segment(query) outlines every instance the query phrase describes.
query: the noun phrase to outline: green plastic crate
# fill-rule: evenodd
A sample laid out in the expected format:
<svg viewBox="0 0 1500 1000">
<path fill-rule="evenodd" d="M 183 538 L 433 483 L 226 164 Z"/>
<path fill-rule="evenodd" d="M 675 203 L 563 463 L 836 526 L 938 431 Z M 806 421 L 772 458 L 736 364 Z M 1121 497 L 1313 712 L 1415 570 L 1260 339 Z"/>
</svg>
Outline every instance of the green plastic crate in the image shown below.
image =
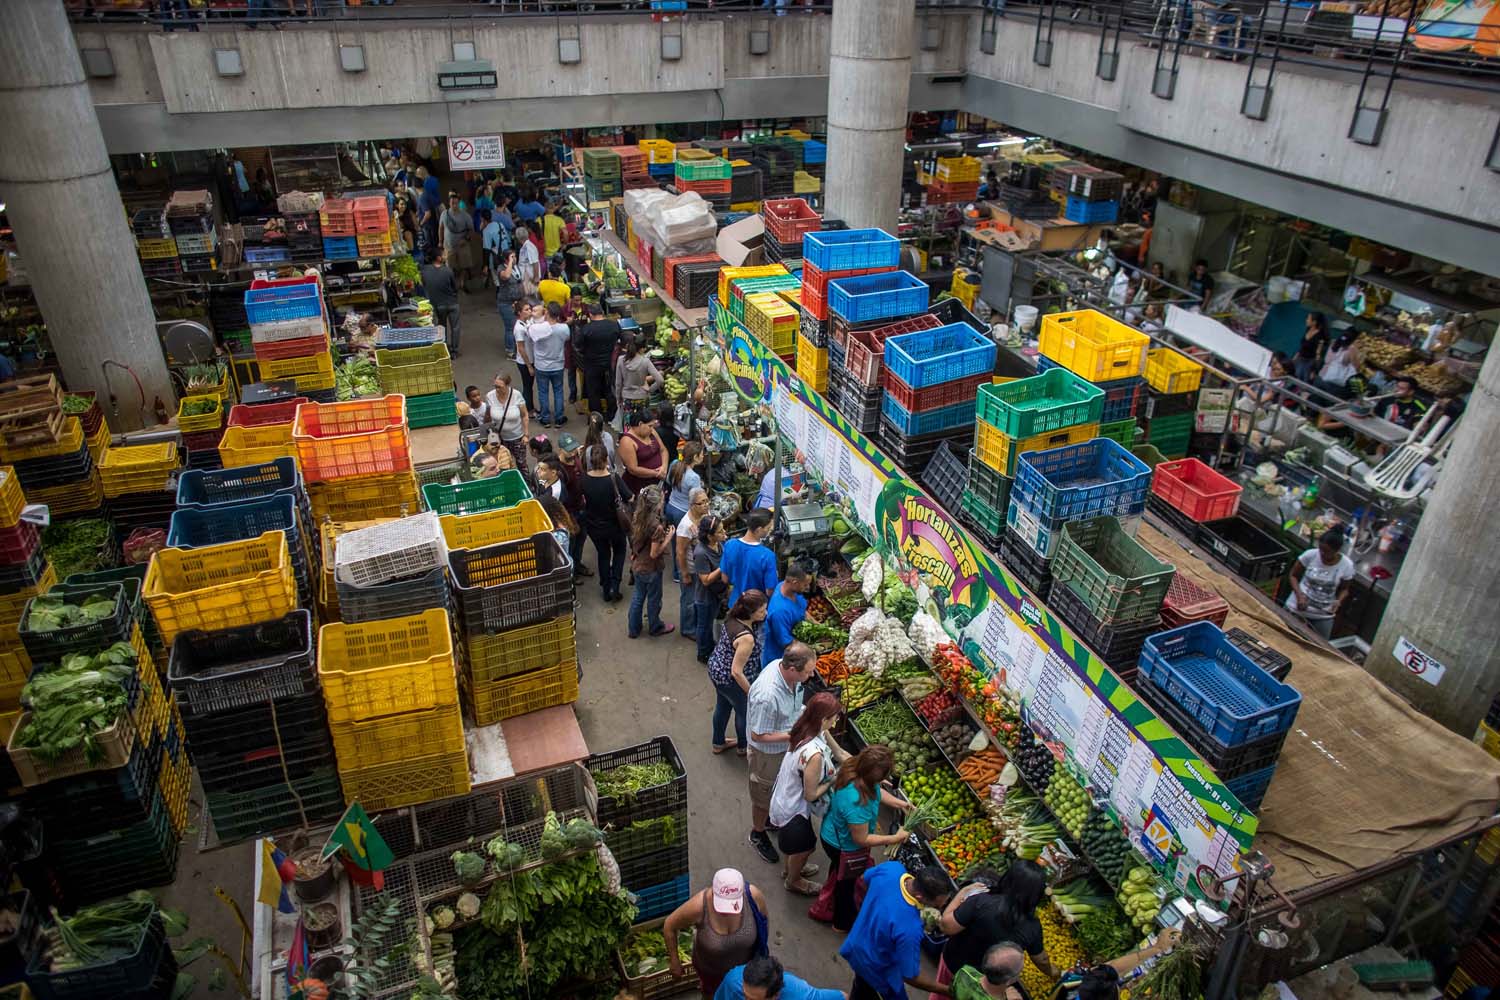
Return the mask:
<svg viewBox="0 0 1500 1000">
<path fill-rule="evenodd" d="M 1127 449 L 1133 446 L 1138 426 L 1133 418 L 1128 418 L 1124 420 L 1101 424 L 1096 436 L 1113 439 Z"/>
<path fill-rule="evenodd" d="M 518 470 L 504 470 L 497 476 L 459 484 L 433 483 L 423 486 L 421 491 L 425 508 L 440 514 L 471 514 L 506 508 L 533 496 Z"/>
<path fill-rule="evenodd" d="M 1159 614 L 1163 599 L 1175 573 L 1175 568 L 1157 559 L 1125 532 L 1115 517 L 1065 522 L 1053 559 L 1052 572 L 1056 583 L 1072 582 L 1074 591 L 1100 623 L 1111 624 L 1147 620 Z"/>
<path fill-rule="evenodd" d="M 455 398 L 450 391 L 420 396 L 406 396 L 407 421 L 409 428 L 418 428 L 445 425 L 456 425 L 458 421 Z"/>
<path fill-rule="evenodd" d="M 607 149 L 585 149 L 582 154 L 583 166 L 583 171 L 586 176 L 603 177 L 618 177 L 621 173 L 621 160 L 619 154 Z"/>
<path fill-rule="evenodd" d="M 761 277 L 736 279 L 731 287 L 740 289 L 742 294 L 736 295 L 731 292 L 729 300 L 729 311 L 734 318 L 743 321 L 744 317 L 744 297 L 759 292 L 776 292 L 801 288 L 801 279 L 790 275 L 771 275 Z"/>
<path fill-rule="evenodd" d="M 1006 524 L 1006 509 L 992 507 L 971 490 L 965 489 L 961 501 L 962 509 L 971 516 L 979 527 L 993 537 L 998 538 L 1003 534 Z"/>
<path fill-rule="evenodd" d="M 1004 516 L 1009 504 L 1009 494 L 1014 481 L 1012 477 L 1004 476 L 980 460 L 972 448 L 969 453 L 967 492 L 972 494 L 991 509 L 999 512 L 1003 528 Z"/>
<path fill-rule="evenodd" d="M 419 486 L 424 486 L 430 484 L 448 484 L 456 478 L 466 481 L 472 478 L 469 463 L 461 460 L 418 469 L 415 472 Z"/>
<path fill-rule="evenodd" d="M 721 158 L 713 157 L 705 160 L 688 160 L 680 158 L 676 160 L 675 176 L 680 179 L 690 181 L 717 180 L 732 180 L 732 164 Z"/>
<path fill-rule="evenodd" d="M 1149 466 L 1153 468 L 1160 463 L 1168 460 L 1156 446 L 1147 443 L 1133 445 L 1131 449 L 1134 456 Z"/>
<path fill-rule="evenodd" d="M 1022 439 L 1080 424 L 1097 423 L 1102 415 L 1105 397 L 1104 391 L 1063 368 L 1054 368 L 1035 376 L 1005 383 L 980 386 L 976 400 L 978 417 L 1014 439 Z"/>
</svg>

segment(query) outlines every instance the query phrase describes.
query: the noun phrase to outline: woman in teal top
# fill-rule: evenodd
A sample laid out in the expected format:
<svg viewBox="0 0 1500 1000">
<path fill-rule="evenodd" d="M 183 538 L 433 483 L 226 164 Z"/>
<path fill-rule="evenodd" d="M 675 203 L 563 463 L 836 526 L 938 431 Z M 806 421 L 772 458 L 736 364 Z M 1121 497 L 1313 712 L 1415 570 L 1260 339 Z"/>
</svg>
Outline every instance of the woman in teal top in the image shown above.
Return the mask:
<svg viewBox="0 0 1500 1000">
<path fill-rule="evenodd" d="M 911 804 L 892 795 L 881 786 L 894 768 L 893 756 L 887 746 L 876 744 L 842 762 L 833 785 L 829 809 L 823 820 L 820 835 L 824 849 L 830 859 L 828 880 L 810 914 L 827 920 L 825 903 L 831 895 L 831 915 L 834 928 L 848 932 L 856 916 L 855 889 L 858 878 L 870 863 L 868 849 L 880 846 L 899 844 L 908 839 L 905 833 L 883 835 L 875 833 L 879 810 L 883 803 L 902 810 L 910 810 Z"/>
</svg>

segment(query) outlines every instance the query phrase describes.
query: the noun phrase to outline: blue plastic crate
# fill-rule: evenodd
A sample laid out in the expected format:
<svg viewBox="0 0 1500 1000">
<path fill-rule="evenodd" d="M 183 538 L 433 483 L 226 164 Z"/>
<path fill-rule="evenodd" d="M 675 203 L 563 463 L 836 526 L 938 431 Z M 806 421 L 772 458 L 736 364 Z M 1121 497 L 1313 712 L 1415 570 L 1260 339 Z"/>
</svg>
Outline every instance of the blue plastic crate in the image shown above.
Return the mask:
<svg viewBox="0 0 1500 1000">
<path fill-rule="evenodd" d="M 828 287 L 828 303 L 831 312 L 851 323 L 858 323 L 887 318 L 894 318 L 920 313 L 927 309 L 931 291 L 925 282 L 905 271 L 892 271 L 869 275 L 854 276 L 830 280 Z"/>
<path fill-rule="evenodd" d="M 236 504 L 276 496 L 285 493 L 299 499 L 303 496 L 301 479 L 294 458 L 282 457 L 266 463 L 211 471 L 189 470 L 179 475 L 176 503 L 178 507 L 213 507 Z"/>
<path fill-rule="evenodd" d="M 919 389 L 990 372 L 994 369 L 997 348 L 994 343 L 965 324 L 955 323 L 940 327 L 894 336 L 885 341 L 883 358 L 886 369 L 912 389 Z"/>
<path fill-rule="evenodd" d="M 674 879 L 642 890 L 634 891 L 637 898 L 637 923 L 646 921 L 667 915 L 687 900 L 690 894 L 690 876 L 685 874 Z"/>
<path fill-rule="evenodd" d="M 289 551 L 302 551 L 302 540 L 298 524 L 296 500 L 289 493 L 263 499 L 216 507 L 191 507 L 177 510 L 172 514 L 167 541 L 168 547 L 187 548 L 215 545 L 255 538 L 267 531 L 282 531 L 287 535 Z"/>
<path fill-rule="evenodd" d="M 1302 696 L 1292 687 L 1278 681 L 1234 645 L 1212 622 L 1196 622 L 1148 638 L 1143 648 L 1139 667 L 1155 688 L 1197 720 L 1215 739 L 1230 747 L 1286 731 L 1293 725 Z"/>
<path fill-rule="evenodd" d="M 244 258 L 247 263 L 273 263 L 290 261 L 290 250 L 283 248 L 246 248 L 244 252 Z"/>
<path fill-rule="evenodd" d="M 1117 200 L 1091 202 L 1069 194 L 1063 215 L 1071 221 L 1083 223 L 1098 223 L 1113 222 L 1117 220 L 1119 204 Z"/>
<path fill-rule="evenodd" d="M 654 163 L 648 164 L 648 171 L 651 177 L 675 177 L 675 162 L 661 163 L 663 164 Z"/>
<path fill-rule="evenodd" d="M 349 237 L 323 237 L 323 244 L 324 257 L 329 260 L 354 259 L 359 256 L 357 241 L 357 237 L 351 236 Z"/>
<path fill-rule="evenodd" d="M 910 413 L 898 404 L 888 393 L 882 397 L 882 415 L 905 435 L 910 436 L 932 433 L 972 424 L 974 420 L 975 405 L 973 400 L 915 414 Z"/>
<path fill-rule="evenodd" d="M 900 266 L 900 240 L 879 229 L 853 229 L 846 230 L 804 233 L 802 255 L 806 263 L 825 272 L 879 268 Z"/>
<path fill-rule="evenodd" d="M 266 323 L 307 318 L 319 318 L 322 314 L 322 303 L 316 285 L 307 284 L 246 290 L 244 301 L 247 318 L 251 324 Z"/>
<path fill-rule="evenodd" d="M 803 143 L 803 156 L 804 164 L 818 164 L 826 162 L 826 144 L 817 140 L 809 140 Z"/>
<path fill-rule="evenodd" d="M 1105 392 L 1104 405 L 1099 423 L 1110 423 L 1135 417 L 1140 411 L 1146 399 L 1147 384 L 1143 376 L 1090 383 Z M 1044 355 L 1039 355 L 1037 370 L 1039 374 L 1050 369 L 1064 367 Z"/>
<path fill-rule="evenodd" d="M 1225 786 L 1246 809 L 1254 811 L 1261 805 L 1276 770 L 1276 765 L 1243 776 L 1225 781 Z"/>
<path fill-rule="evenodd" d="M 1062 538 L 1063 527 L 1073 519 L 1068 517 L 1049 517 L 1040 515 L 1028 506 L 1024 497 L 1019 497 L 1012 483 L 1009 503 L 1006 513 L 1006 524 L 1017 537 L 1028 545 L 1040 558 L 1049 560 L 1053 558 Z M 1132 537 L 1136 536 L 1143 514 L 1137 513 L 1130 515 L 1116 515 L 1126 533 Z"/>
<path fill-rule="evenodd" d="M 1115 441 L 1104 437 L 1043 451 L 1022 452 L 1018 460 L 1013 495 L 1038 516 L 1052 518 L 1082 519 L 1103 516 L 1127 516 L 1144 512 L 1152 474 L 1151 468 Z"/>
</svg>

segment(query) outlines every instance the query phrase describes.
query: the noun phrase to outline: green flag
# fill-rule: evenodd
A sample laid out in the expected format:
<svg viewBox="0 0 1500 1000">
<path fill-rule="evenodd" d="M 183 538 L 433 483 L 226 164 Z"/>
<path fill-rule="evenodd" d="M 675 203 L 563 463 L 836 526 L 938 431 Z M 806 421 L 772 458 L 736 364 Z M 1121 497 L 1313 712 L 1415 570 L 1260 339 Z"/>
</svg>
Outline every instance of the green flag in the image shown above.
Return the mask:
<svg viewBox="0 0 1500 1000">
<path fill-rule="evenodd" d="M 322 859 L 328 859 L 340 848 L 345 850 L 349 861 L 359 868 L 371 872 L 383 872 L 394 860 L 394 855 L 361 805 L 356 802 L 351 804 L 336 825 L 322 851 Z"/>
</svg>

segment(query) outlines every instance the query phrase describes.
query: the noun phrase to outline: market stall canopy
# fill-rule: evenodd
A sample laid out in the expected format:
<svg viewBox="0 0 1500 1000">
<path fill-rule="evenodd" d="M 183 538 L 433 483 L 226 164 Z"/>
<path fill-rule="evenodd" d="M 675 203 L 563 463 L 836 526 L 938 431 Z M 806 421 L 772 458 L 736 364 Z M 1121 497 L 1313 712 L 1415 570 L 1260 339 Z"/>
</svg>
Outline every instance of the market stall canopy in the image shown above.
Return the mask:
<svg viewBox="0 0 1500 1000">
<path fill-rule="evenodd" d="M 1500 811 L 1500 760 L 1417 712 L 1363 669 L 1329 649 L 1298 636 L 1252 593 L 1151 525 L 1142 525 L 1137 540 L 1155 555 L 1176 566 L 1178 573 L 1227 600 L 1231 610 L 1224 628 L 1241 627 L 1288 656 L 1294 663 L 1288 681 L 1302 693 L 1302 706 L 1283 749 L 1269 791 L 1257 813 L 1260 823 L 1255 845 L 1276 865 L 1275 884 L 1286 894 L 1463 837 Z"/>
</svg>

